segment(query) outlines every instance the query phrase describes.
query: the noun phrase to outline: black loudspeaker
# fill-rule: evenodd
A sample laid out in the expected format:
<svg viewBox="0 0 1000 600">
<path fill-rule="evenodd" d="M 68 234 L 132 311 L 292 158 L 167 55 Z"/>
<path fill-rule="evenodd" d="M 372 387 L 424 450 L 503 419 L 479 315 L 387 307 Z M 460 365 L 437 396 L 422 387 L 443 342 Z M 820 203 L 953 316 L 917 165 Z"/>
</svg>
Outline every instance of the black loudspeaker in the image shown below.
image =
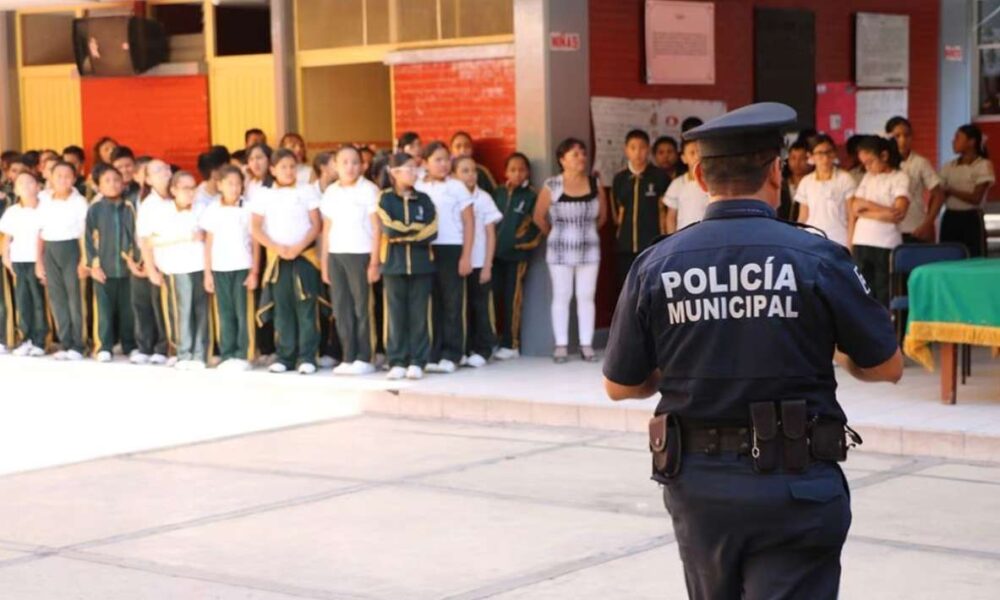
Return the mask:
<svg viewBox="0 0 1000 600">
<path fill-rule="evenodd" d="M 815 119 L 816 93 L 815 62 L 816 58 L 815 17 L 813 11 L 761 8 L 756 8 L 754 12 L 754 64 L 755 102 L 772 101 L 788 104 L 798 112 L 799 128 L 814 127 Z"/>
<path fill-rule="evenodd" d="M 168 41 L 163 27 L 158 21 L 128 16 L 112 16 L 77 19 L 73 21 L 74 50 L 78 70 L 81 76 L 112 77 L 139 74 L 165 61 L 168 53 Z"/>
</svg>

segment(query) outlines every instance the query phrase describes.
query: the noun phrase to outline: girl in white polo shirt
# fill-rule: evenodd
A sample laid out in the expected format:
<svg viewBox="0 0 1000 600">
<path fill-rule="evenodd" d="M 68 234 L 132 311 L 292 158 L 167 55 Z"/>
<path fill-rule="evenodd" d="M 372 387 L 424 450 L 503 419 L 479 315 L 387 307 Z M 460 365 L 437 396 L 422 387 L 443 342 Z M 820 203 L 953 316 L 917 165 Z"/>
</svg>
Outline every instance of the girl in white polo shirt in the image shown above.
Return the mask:
<svg viewBox="0 0 1000 600">
<path fill-rule="evenodd" d="M 466 292 L 465 279 L 472 271 L 471 257 L 474 229 L 474 213 L 471 199 L 460 182 L 450 177 L 452 159 L 444 142 L 434 141 L 424 147 L 423 152 L 426 174 L 417 181 L 415 188 L 429 196 L 434 203 L 438 217 L 438 235 L 432 245 L 436 267 L 432 305 L 432 321 L 433 325 L 431 357 L 426 368 L 428 372 L 453 373 L 464 356 L 466 331 L 465 314 Z"/>
<path fill-rule="evenodd" d="M 81 249 L 88 206 L 87 200 L 75 189 L 76 172 L 70 163 L 59 162 L 52 169 L 52 189 L 40 192 L 38 214 L 41 225 L 40 236 L 43 245 L 42 262 L 35 265 L 40 279 L 46 284 L 49 300 L 62 350 L 54 354 L 57 360 L 82 360 L 85 344 L 85 325 L 83 309 L 83 281 L 87 276 L 87 270 L 82 257 Z"/>
<path fill-rule="evenodd" d="M 378 248 L 374 244 L 373 230 L 381 225 L 374 220 L 380 193 L 376 185 L 362 176 L 361 154 L 354 146 L 343 146 L 334 157 L 338 180 L 327 187 L 321 201 L 321 212 L 323 219 L 322 250 L 322 280 L 330 286 L 330 299 L 343 354 L 343 362 L 334 369 L 334 374 L 362 375 L 374 372 L 375 331 L 374 316 L 374 298 L 371 291 L 371 283 L 378 278 Z"/>
<path fill-rule="evenodd" d="M 313 185 L 296 183 L 298 164 L 295 154 L 284 148 L 273 153 L 271 171 L 275 181 L 274 187 L 259 189 L 251 205 L 253 238 L 266 249 L 267 259 L 261 283 L 268 298 L 261 298 L 261 310 L 272 308 L 278 359 L 268 369 L 275 374 L 297 368 L 300 374 L 315 374 L 320 337 L 317 320 L 316 305 L 320 290 L 319 260 L 314 243 L 321 230 L 318 195 Z"/>
<path fill-rule="evenodd" d="M 892 249 L 902 243 L 902 235 L 899 225 L 906 216 L 909 203 L 909 177 L 899 169 L 901 159 L 895 141 L 869 135 L 858 144 L 858 157 L 867 170 L 851 200 L 850 214 L 852 219 L 849 229 L 853 255 L 861 273 L 872 288 L 875 298 L 887 307 L 889 302 L 890 257 Z"/>
<path fill-rule="evenodd" d="M 179 171 L 170 178 L 169 191 L 172 201 L 156 210 L 151 240 L 157 271 L 151 272 L 151 282 L 160 286 L 167 334 L 176 351 L 176 368 L 183 370 L 199 370 L 205 368 L 209 342 L 208 319 L 208 301 L 204 283 L 205 255 L 204 241 L 205 235 L 198 225 L 200 213 L 194 205 L 197 189 L 196 177 L 185 171 Z"/>
<path fill-rule="evenodd" d="M 214 310 L 217 326 L 217 340 L 221 361 L 218 368 L 224 370 L 250 370 L 254 349 L 253 316 L 255 312 L 254 291 L 257 287 L 258 275 L 250 231 L 251 214 L 244 205 L 242 196 L 243 182 L 241 170 L 228 164 L 219 171 L 221 198 L 207 207 L 201 215 L 199 225 L 205 232 L 205 259 L 206 263 L 204 283 L 206 292 L 214 295 Z"/>
<path fill-rule="evenodd" d="M 848 247 L 848 203 L 857 188 L 854 179 L 850 174 L 836 166 L 837 149 L 831 137 L 824 135 L 819 135 L 814 138 L 810 154 L 815 170 L 803 178 L 797 187 L 794 201 L 799 204 L 798 221 L 823 231 L 829 239 L 845 247 Z"/>
<path fill-rule="evenodd" d="M 471 257 L 473 271 L 467 279 L 468 299 L 468 318 L 469 334 L 467 344 L 467 365 L 476 368 L 485 366 L 497 343 L 493 309 L 492 282 L 492 268 L 496 245 L 496 225 L 503 217 L 488 193 L 478 186 L 478 166 L 471 156 L 462 156 L 454 162 L 454 176 L 461 182 L 467 195 L 473 202 L 475 229 Z"/>
<path fill-rule="evenodd" d="M 36 268 L 39 232 L 41 225 L 37 208 L 40 184 L 33 174 L 23 173 L 16 178 L 14 190 L 19 203 L 7 208 L 0 220 L 0 233 L 3 239 L 2 253 L 4 266 L 12 275 L 15 283 L 14 292 L 16 300 L 17 322 L 23 343 L 12 352 L 18 356 L 44 356 L 48 329 L 45 306 L 45 296 L 40 281 L 36 275 Z M 8 335 L 8 342 L 14 342 Z M 8 308 L 13 311 L 14 306 Z"/>
<path fill-rule="evenodd" d="M 987 199 L 987 193 L 995 181 L 993 164 L 989 159 L 980 128 L 970 124 L 958 128 L 953 140 L 953 151 L 960 156 L 945 165 L 941 175 L 946 208 L 941 225 L 941 242 L 960 242 L 968 248 L 971 257 L 985 256 L 986 251 L 983 207 Z"/>
<path fill-rule="evenodd" d="M 668 233 L 673 233 L 690 225 L 702 220 L 708 204 L 708 195 L 699 185 L 694 176 L 694 167 L 700 159 L 697 142 L 685 140 L 682 146 L 681 160 L 686 165 L 687 171 L 673 180 L 668 188 L 663 200 L 668 209 L 665 216 L 664 230 Z"/>
</svg>

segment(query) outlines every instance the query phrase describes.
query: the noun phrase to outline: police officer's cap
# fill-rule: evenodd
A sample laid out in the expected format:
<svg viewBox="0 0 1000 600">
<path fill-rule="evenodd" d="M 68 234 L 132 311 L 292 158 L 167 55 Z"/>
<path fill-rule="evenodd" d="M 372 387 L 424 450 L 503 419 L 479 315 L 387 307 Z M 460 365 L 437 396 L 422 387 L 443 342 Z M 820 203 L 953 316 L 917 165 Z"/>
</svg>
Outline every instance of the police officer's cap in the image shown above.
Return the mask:
<svg viewBox="0 0 1000 600">
<path fill-rule="evenodd" d="M 780 103 L 766 102 L 748 105 L 711 120 L 696 128 L 686 132 L 683 136 L 685 140 L 697 140 L 700 156 L 706 158 L 743 155 L 769 149 L 780 150 L 783 144 L 783 133 L 796 128 L 797 114 L 793 108 Z"/>
</svg>

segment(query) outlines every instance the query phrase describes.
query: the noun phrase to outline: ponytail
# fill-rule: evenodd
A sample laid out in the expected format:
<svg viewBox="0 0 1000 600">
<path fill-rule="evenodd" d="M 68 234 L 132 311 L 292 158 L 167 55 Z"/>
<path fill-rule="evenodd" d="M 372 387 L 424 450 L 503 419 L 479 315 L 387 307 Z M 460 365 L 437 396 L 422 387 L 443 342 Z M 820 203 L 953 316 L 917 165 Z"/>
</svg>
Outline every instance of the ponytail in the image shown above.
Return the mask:
<svg viewBox="0 0 1000 600">
<path fill-rule="evenodd" d="M 876 155 L 888 165 L 893 170 L 898 170 L 902 162 L 902 158 L 895 139 L 889 139 L 878 136 L 869 135 L 863 137 L 857 144 L 857 152 L 865 151 Z"/>
<path fill-rule="evenodd" d="M 988 159 L 989 155 L 983 133 L 979 127 L 973 124 L 967 124 L 958 128 L 958 131 L 975 142 L 975 148 L 977 156 Z"/>
</svg>

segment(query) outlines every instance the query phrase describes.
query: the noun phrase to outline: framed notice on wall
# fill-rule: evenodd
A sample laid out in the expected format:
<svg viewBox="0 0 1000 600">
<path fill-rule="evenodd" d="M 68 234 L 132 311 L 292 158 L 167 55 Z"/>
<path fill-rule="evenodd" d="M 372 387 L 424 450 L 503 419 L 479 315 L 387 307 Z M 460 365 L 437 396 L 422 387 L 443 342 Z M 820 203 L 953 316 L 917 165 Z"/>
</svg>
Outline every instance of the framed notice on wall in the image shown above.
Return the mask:
<svg viewBox="0 0 1000 600">
<path fill-rule="evenodd" d="M 714 3 L 655 0 L 646 0 L 645 11 L 645 39 L 646 83 L 654 84 L 711 85 L 715 83 Z"/>
<path fill-rule="evenodd" d="M 909 17 L 905 15 L 895 15 L 868 13 L 857 13 L 856 18 L 855 79 L 858 87 L 909 87 Z"/>
</svg>

